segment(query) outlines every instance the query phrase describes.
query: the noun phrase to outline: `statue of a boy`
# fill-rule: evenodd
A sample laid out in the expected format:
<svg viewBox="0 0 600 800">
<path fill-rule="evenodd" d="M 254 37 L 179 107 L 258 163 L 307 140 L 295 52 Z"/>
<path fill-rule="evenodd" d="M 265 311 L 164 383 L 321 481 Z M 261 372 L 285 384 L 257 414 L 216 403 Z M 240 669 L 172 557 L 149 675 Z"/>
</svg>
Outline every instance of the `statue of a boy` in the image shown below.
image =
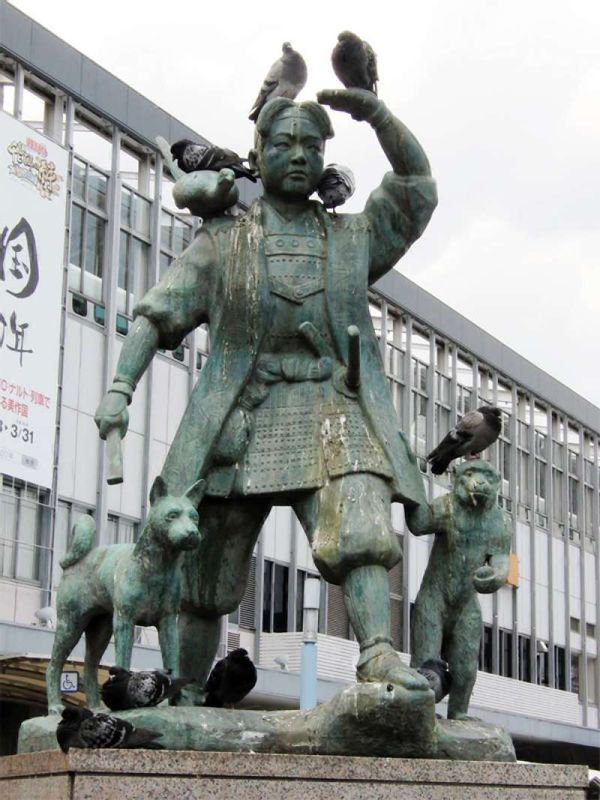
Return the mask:
<svg viewBox="0 0 600 800">
<path fill-rule="evenodd" d="M 392 682 L 414 690 L 428 690 L 426 679 L 402 664 L 391 644 L 387 573 L 401 557 L 391 522 L 390 502 L 426 503 L 421 476 L 397 423 L 369 313 L 368 287 L 393 266 L 424 230 L 437 202 L 427 157 L 413 136 L 372 92 L 354 89 L 321 92 L 319 102 L 371 123 L 392 168 L 360 214 L 331 216 L 320 203 L 309 200 L 323 171 L 324 142 L 334 134 L 327 113 L 319 103 L 275 99 L 266 104 L 257 120 L 255 145 L 248 158 L 261 176 L 265 193 L 241 218 L 221 217 L 206 222 L 194 241 L 136 307 L 133 325 L 122 348 L 114 382 L 99 406 L 96 419 L 103 439 L 115 426 L 125 435 L 128 406 L 137 383 L 159 347 L 174 349 L 200 323 L 210 323 L 211 349 L 161 472 L 171 493 L 180 493 L 201 476 L 208 484 L 200 509 L 201 547 L 184 561 L 184 597 L 180 619 L 181 673 L 203 685 L 218 645 L 221 616 L 236 609 L 244 593 L 253 546 L 273 505 L 292 505 L 310 541 L 315 562 L 325 579 L 342 586 L 349 618 L 360 646 L 358 680 Z M 358 328 L 360 340 L 359 372 L 356 347 L 349 356 L 349 326 Z M 201 689 L 188 689 L 187 702 L 202 703 Z"/>
</svg>

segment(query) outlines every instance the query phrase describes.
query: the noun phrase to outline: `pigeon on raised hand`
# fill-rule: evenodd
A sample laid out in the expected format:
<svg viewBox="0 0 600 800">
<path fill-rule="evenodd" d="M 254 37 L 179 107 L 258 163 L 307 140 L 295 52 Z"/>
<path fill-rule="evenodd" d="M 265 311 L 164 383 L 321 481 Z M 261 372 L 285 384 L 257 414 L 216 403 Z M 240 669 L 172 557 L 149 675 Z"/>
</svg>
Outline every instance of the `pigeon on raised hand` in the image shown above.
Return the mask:
<svg viewBox="0 0 600 800">
<path fill-rule="evenodd" d="M 449 432 L 435 449 L 428 454 L 427 459 L 431 466 L 432 474 L 442 474 L 447 468 L 451 461 L 462 456 L 475 456 L 494 443 L 499 436 L 502 428 L 501 411 L 497 407 L 489 406 L 481 406 L 481 407 L 464 415 L 455 427 Z"/>
<path fill-rule="evenodd" d="M 270 100 L 277 97 L 282 97 L 294 100 L 305 85 L 307 80 L 307 68 L 304 59 L 298 52 L 294 50 L 289 42 L 284 42 L 282 46 L 282 55 L 270 68 L 249 114 L 249 119 L 255 122 L 263 106 Z"/>
<path fill-rule="evenodd" d="M 353 194 L 355 190 L 355 181 L 353 173 L 349 168 L 336 164 L 329 164 L 325 168 L 316 190 L 319 197 L 325 207 L 333 209 L 335 214 L 335 208 L 346 202 Z"/>
<path fill-rule="evenodd" d="M 243 161 L 238 154 L 231 150 L 223 148 L 195 143 L 187 139 L 183 139 L 174 143 L 170 149 L 173 157 L 181 169 L 187 173 L 198 171 L 209 170 L 218 172 L 225 168 L 231 169 L 236 178 L 244 177 L 256 183 L 256 178 L 248 168 L 244 165 Z"/>
<path fill-rule="evenodd" d="M 376 54 L 368 43 L 355 34 L 349 31 L 344 31 L 338 35 L 338 42 L 332 52 L 331 58 L 333 70 L 338 78 L 346 88 L 358 88 L 365 89 L 377 94 L 376 84 L 378 79 Z"/>
<path fill-rule="evenodd" d="M 256 669 L 247 652 L 244 648 L 237 648 L 215 664 L 210 674 L 205 687 L 206 697 L 204 705 L 219 708 L 226 706 L 232 707 L 243 699 L 252 689 L 256 683 L 257 677 Z"/>
<path fill-rule="evenodd" d="M 131 748 L 162 749 L 161 745 L 153 741 L 162 736 L 162 733 L 136 727 L 128 721 L 102 713 L 95 714 L 87 708 L 67 707 L 62 711 L 62 718 L 56 729 L 56 737 L 61 750 L 66 754 L 70 747 L 83 748 Z"/>
<path fill-rule="evenodd" d="M 416 671 L 425 677 L 430 685 L 430 688 L 434 691 L 435 703 L 439 703 L 450 691 L 452 683 L 451 675 L 448 668 L 448 663 L 440 658 L 434 658 L 432 659 L 427 659 Z"/>
<path fill-rule="evenodd" d="M 158 670 L 134 672 L 115 666 L 109 669 L 109 678 L 101 688 L 102 701 L 112 710 L 117 711 L 143 707 L 154 706 L 178 693 L 190 681 L 185 678 L 173 678 L 166 672 Z"/>
</svg>

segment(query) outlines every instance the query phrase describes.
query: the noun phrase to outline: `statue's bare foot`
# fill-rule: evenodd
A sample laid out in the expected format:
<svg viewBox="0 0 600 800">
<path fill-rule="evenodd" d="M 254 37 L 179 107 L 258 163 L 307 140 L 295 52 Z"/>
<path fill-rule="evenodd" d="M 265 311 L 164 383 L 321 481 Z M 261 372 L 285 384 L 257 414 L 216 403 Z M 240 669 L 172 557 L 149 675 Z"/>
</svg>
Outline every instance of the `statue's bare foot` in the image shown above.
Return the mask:
<svg viewBox="0 0 600 800">
<path fill-rule="evenodd" d="M 421 675 L 414 670 L 404 665 L 390 644 L 381 643 L 365 649 L 362 653 L 357 664 L 357 678 L 359 682 L 373 682 L 390 683 L 404 688 L 410 691 L 431 690 L 428 681 Z"/>
</svg>

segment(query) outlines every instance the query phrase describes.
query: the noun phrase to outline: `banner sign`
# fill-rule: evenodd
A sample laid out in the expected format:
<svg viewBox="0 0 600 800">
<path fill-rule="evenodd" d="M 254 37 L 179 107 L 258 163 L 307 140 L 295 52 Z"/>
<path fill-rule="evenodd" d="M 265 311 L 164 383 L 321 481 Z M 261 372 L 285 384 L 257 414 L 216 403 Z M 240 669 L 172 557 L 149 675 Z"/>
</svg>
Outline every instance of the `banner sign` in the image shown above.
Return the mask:
<svg viewBox="0 0 600 800">
<path fill-rule="evenodd" d="M 68 152 L 54 142 L 7 114 L 0 112 L 0 472 L 45 487 L 51 487 L 54 454 L 64 250 L 68 163 Z"/>
</svg>

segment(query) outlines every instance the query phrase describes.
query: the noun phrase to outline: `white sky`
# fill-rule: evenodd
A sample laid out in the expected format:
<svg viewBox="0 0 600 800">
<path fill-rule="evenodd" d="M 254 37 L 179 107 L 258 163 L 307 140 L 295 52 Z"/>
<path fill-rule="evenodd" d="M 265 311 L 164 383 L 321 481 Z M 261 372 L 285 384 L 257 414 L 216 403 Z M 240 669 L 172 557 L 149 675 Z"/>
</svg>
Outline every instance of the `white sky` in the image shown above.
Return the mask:
<svg viewBox="0 0 600 800">
<path fill-rule="evenodd" d="M 328 58 L 340 30 L 351 29 L 369 41 L 379 55 L 379 96 L 413 131 L 428 152 L 441 200 L 428 229 L 399 264 L 401 272 L 594 403 L 600 406 L 600 3 L 596 0 L 436 0 L 345 2 L 240 2 L 208 3 L 105 0 L 88 6 L 77 0 L 13 0 L 13 4 L 207 138 L 245 154 L 251 146 L 253 127 L 246 116 L 269 66 L 279 55 L 282 41 L 288 40 L 305 56 L 310 78 L 299 99 L 313 98 L 319 89 L 338 86 Z M 332 114 L 337 137 L 328 145 L 327 160 L 348 164 L 357 177 L 357 193 L 345 209 L 359 210 L 387 167 L 369 126 Z"/>
</svg>

